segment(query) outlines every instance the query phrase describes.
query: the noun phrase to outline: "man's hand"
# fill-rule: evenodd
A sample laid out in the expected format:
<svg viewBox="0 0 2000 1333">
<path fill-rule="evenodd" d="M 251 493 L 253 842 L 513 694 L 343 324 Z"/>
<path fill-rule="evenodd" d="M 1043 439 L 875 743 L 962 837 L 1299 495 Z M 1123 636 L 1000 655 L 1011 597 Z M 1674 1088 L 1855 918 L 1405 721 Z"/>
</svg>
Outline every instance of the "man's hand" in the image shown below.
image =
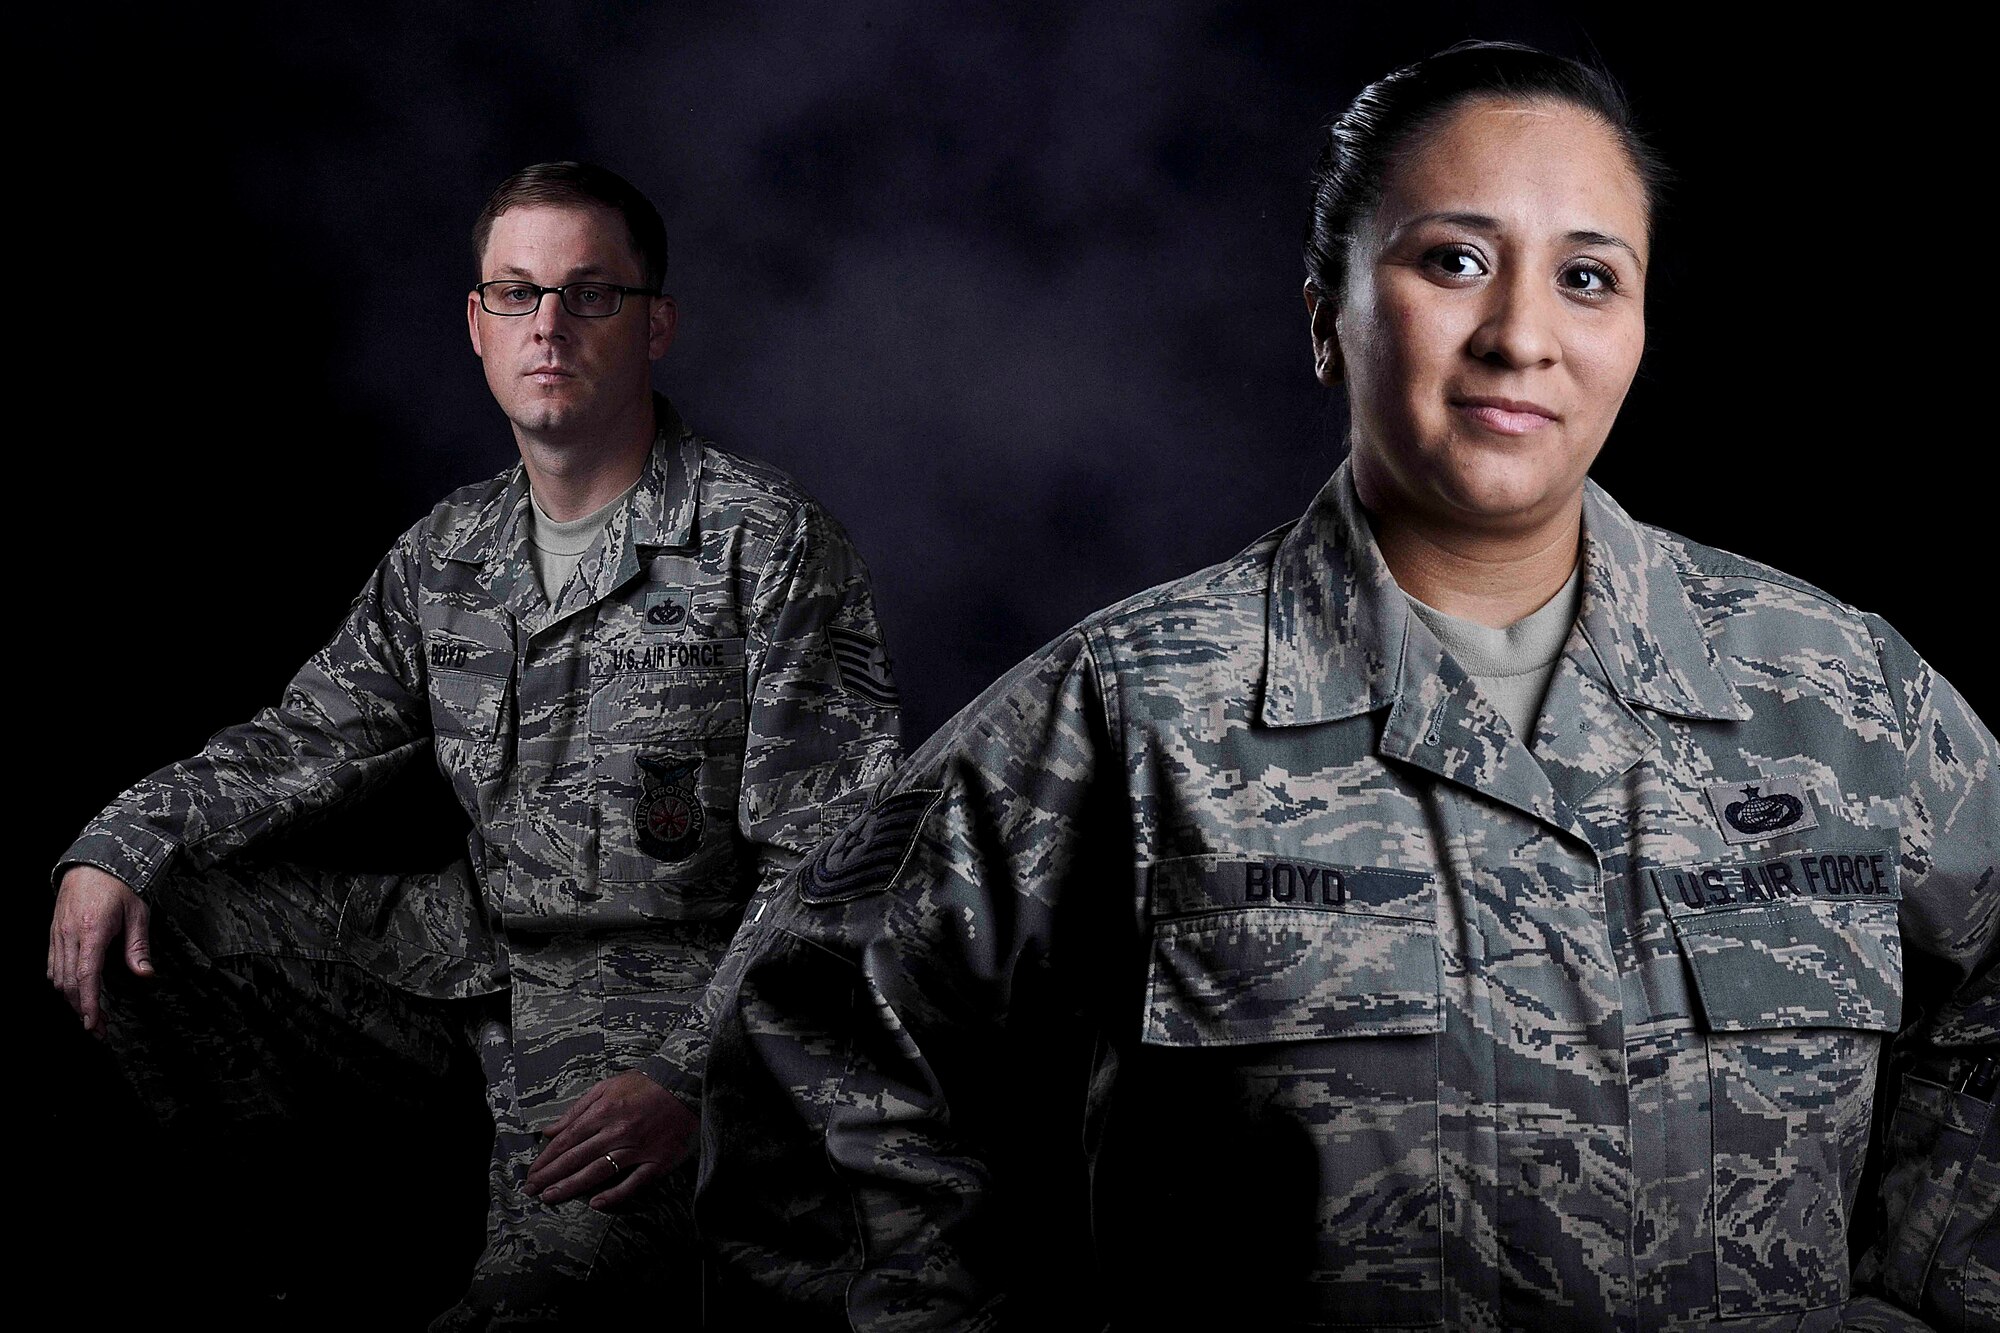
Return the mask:
<svg viewBox="0 0 2000 1333">
<path fill-rule="evenodd" d="M 50 930 L 47 970 L 48 980 L 60 990 L 89 1033 L 100 1034 L 102 1026 L 100 980 L 106 955 L 124 938 L 124 965 L 136 976 L 149 978 L 155 974 L 149 956 L 148 907 L 128 885 L 109 873 L 89 865 L 74 865 L 63 875 Z"/>
<path fill-rule="evenodd" d="M 550 1140 L 531 1167 L 525 1182 L 526 1192 L 554 1204 L 596 1189 L 589 1206 L 604 1211 L 619 1211 L 640 1189 L 681 1163 L 693 1149 L 700 1119 L 677 1098 L 641 1072 L 627 1071 L 597 1083 L 542 1133 Z"/>
</svg>

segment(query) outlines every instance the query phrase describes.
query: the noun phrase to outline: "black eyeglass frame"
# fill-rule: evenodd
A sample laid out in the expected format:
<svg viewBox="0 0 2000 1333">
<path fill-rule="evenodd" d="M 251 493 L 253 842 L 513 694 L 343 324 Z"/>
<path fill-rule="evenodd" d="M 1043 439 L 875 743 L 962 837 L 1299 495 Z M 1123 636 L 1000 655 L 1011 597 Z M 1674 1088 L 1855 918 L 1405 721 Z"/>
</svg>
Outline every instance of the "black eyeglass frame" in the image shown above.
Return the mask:
<svg viewBox="0 0 2000 1333">
<path fill-rule="evenodd" d="M 657 296 L 661 294 L 650 289 L 592 280 L 581 280 L 560 286 L 547 287 L 516 279 L 494 279 L 475 284 L 473 291 L 477 294 L 481 309 L 497 317 L 510 318 L 527 316 L 539 311 L 542 299 L 549 294 L 556 294 L 563 310 L 577 318 L 609 318 L 622 312 L 623 298 L 628 295 Z M 502 286 L 532 290 L 536 293 L 535 302 L 526 309 L 511 311 L 495 310 L 486 301 L 486 288 Z M 567 294 L 571 288 L 597 288 L 619 293 L 618 299 L 611 309 L 602 311 L 579 311 L 569 305 Z"/>
</svg>

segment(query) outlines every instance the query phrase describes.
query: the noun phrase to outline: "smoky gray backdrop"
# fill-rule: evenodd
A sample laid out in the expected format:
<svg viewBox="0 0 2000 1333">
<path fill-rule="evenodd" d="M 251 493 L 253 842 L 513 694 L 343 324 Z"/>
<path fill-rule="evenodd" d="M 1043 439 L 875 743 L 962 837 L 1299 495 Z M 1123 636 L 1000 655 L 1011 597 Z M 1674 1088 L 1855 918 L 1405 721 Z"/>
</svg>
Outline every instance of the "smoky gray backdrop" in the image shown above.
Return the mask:
<svg viewBox="0 0 2000 1333">
<path fill-rule="evenodd" d="M 1939 183 L 1910 149 L 1948 133 L 1923 35 L 1876 15 L 1851 22 L 1545 3 L 1253 4 L 1226 3 L 369 3 L 106 9 L 45 17 L 30 62 L 62 93 L 19 92 L 29 174 L 15 206 L 42 281 L 9 293 L 26 402 L 12 432 L 34 543 L 16 575 L 32 598 L 14 642 L 36 645 L 31 822 L 17 888 L 31 897 L 18 974 L 39 985 L 47 868 L 81 823 L 122 787 L 268 702 L 329 633 L 382 551 L 448 489 L 506 468 L 516 455 L 464 333 L 472 215 L 502 176 L 537 159 L 593 158 L 633 179 L 666 215 L 682 329 L 656 380 L 702 434 L 789 470 L 841 520 L 869 563 L 914 745 L 1016 660 L 1101 604 L 1225 557 L 1299 512 L 1342 456 L 1344 404 L 1313 381 L 1300 290 L 1307 177 L 1326 121 L 1371 77 L 1468 36 L 1513 38 L 1604 61 L 1679 175 L 1657 235 L 1647 360 L 1595 475 L 1638 516 L 1784 568 L 1891 619 L 1978 703 L 1984 702 L 1984 493 L 1954 473 L 1953 367 L 1932 333 L 1959 257 L 1925 243 Z M 37 1045 L 63 1094 L 36 1122 L 81 1220 L 139 1216 L 91 1136 L 123 1131 L 101 1068 L 45 989 L 33 999 Z M 393 802 L 425 818 L 339 845 L 365 861 L 450 854 L 455 811 L 417 774 Z"/>
</svg>

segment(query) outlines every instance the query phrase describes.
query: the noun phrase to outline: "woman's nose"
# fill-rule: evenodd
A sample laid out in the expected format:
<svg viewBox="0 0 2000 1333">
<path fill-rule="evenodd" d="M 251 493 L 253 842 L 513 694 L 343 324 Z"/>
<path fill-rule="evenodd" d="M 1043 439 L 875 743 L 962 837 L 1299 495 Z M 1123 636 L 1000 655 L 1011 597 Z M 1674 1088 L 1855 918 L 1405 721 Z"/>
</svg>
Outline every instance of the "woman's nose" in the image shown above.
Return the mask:
<svg viewBox="0 0 2000 1333">
<path fill-rule="evenodd" d="M 1558 294 L 1545 282 L 1524 272 L 1504 278 L 1489 287 L 1490 301 L 1486 315 L 1475 330 L 1468 350 L 1479 359 L 1515 369 L 1554 364 L 1560 357 Z"/>
</svg>

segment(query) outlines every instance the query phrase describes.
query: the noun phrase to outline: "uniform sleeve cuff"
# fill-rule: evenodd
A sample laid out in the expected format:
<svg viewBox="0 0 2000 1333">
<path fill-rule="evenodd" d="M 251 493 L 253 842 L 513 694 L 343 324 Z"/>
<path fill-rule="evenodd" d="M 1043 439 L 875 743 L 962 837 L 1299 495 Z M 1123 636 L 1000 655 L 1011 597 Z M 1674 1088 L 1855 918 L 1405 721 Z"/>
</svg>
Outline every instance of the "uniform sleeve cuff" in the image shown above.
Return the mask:
<svg viewBox="0 0 2000 1333">
<path fill-rule="evenodd" d="M 701 1106 L 702 1082 L 699 1076 L 691 1074 L 664 1055 L 655 1055 L 641 1062 L 637 1067 L 640 1072 L 667 1090 L 693 1110 L 699 1111 Z"/>
<path fill-rule="evenodd" d="M 116 832 L 88 830 L 62 855 L 51 874 L 52 885 L 58 887 L 63 873 L 72 865 L 85 864 L 94 866 L 116 877 L 143 896 L 149 887 L 162 873 L 181 846 L 174 840 L 140 827 L 125 826 Z"/>
</svg>

